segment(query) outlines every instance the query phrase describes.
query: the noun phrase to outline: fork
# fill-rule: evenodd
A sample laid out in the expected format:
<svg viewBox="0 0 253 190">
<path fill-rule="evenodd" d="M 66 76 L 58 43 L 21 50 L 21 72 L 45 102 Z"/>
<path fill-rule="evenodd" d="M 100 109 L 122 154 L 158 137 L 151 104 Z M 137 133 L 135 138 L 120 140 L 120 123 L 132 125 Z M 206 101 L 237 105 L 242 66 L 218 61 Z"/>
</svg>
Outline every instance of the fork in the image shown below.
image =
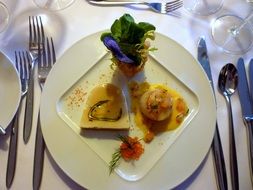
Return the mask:
<svg viewBox="0 0 253 190">
<path fill-rule="evenodd" d="M 46 41 L 42 46 L 42 51 L 40 51 L 40 47 L 39 46 L 38 63 L 38 79 L 41 90 L 42 92 L 47 77 L 53 65 L 56 61 L 55 49 L 54 48 L 53 40 L 51 37 L 50 40 L 46 37 Z M 44 155 L 45 143 L 42 134 L 40 122 L 40 112 L 38 116 L 37 127 L 35 145 L 34 159 L 33 172 L 33 189 L 39 189 L 41 181 L 44 159 Z"/>
<path fill-rule="evenodd" d="M 154 11 L 156 12 L 165 14 L 176 10 L 182 7 L 183 5 L 183 1 L 181 0 L 176 0 L 165 3 L 161 2 L 157 3 L 151 3 L 143 1 L 114 1 L 96 0 L 89 0 L 89 3 L 97 5 L 128 5 L 132 4 L 137 5 L 146 5 Z"/>
<path fill-rule="evenodd" d="M 41 46 L 43 41 L 44 41 L 45 36 L 44 34 L 44 30 L 41 17 L 39 16 L 29 16 L 29 51 L 31 55 L 32 59 L 32 65 L 31 70 L 30 79 L 28 83 L 28 89 L 27 96 L 24 122 L 23 135 L 23 139 L 25 143 L 27 143 L 29 139 L 31 132 L 32 125 L 33 115 L 34 87 L 34 67 L 36 60 L 37 62 L 39 46 Z"/>
<path fill-rule="evenodd" d="M 16 68 L 19 73 L 19 77 L 20 77 L 22 91 L 21 96 L 21 100 L 17 111 L 12 121 L 11 126 L 11 132 L 9 148 L 6 178 L 6 185 L 9 189 L 11 185 L 14 177 L 16 164 L 17 147 L 18 133 L 18 124 L 20 108 L 22 104 L 22 101 L 26 95 L 28 88 L 28 82 L 30 75 L 30 70 L 31 66 L 30 65 L 31 59 L 28 52 L 23 52 L 25 51 L 19 52 L 15 51 L 15 60 Z"/>
</svg>

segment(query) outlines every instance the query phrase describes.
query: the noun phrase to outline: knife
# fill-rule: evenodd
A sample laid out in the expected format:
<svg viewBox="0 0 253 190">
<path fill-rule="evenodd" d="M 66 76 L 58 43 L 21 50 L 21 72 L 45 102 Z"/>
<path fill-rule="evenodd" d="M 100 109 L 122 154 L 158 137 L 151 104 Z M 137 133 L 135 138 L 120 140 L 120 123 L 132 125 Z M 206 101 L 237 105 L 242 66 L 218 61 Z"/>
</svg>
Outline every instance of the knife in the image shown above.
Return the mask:
<svg viewBox="0 0 253 190">
<path fill-rule="evenodd" d="M 213 140 L 211 146 L 213 154 L 214 160 L 215 165 L 216 177 L 218 184 L 218 188 L 221 190 L 228 190 L 227 181 L 226 169 L 225 165 L 224 156 L 219 132 L 217 123 L 216 121 L 216 126 L 214 135 Z M 214 89 L 212 76 L 210 66 L 207 49 L 206 44 L 204 37 L 201 37 L 198 43 L 198 60 L 201 65 L 206 73 L 213 90 L 213 94 L 214 93 Z"/>
<path fill-rule="evenodd" d="M 241 58 L 239 58 L 237 63 L 238 75 L 239 78 L 238 83 L 238 91 L 241 107 L 244 124 L 245 124 L 247 128 L 248 142 L 249 155 L 250 171 L 252 182 L 253 180 L 253 127 L 253 109 L 252 107 L 253 103 L 252 98 L 252 94 L 250 96 L 250 93 L 247 81 L 247 77 L 245 69 L 244 60 Z M 251 89 L 250 87 L 251 92 L 253 92 L 253 78 L 252 74 L 253 70 L 253 59 L 252 59 L 249 64 L 249 78 Z"/>
</svg>

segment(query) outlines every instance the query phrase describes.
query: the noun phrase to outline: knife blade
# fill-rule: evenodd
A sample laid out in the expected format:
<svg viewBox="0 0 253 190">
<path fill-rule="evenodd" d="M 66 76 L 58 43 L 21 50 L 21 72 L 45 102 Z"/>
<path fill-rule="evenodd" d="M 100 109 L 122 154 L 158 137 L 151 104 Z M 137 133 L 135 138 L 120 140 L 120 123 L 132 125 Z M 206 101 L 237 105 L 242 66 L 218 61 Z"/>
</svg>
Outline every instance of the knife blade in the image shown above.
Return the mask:
<svg viewBox="0 0 253 190">
<path fill-rule="evenodd" d="M 251 87 L 249 90 L 249 88 L 247 80 L 247 76 L 245 68 L 244 61 L 242 58 L 239 58 L 237 63 L 238 75 L 239 79 L 238 84 L 238 93 L 240 101 L 243 119 L 244 123 L 247 128 L 248 142 L 249 159 L 250 167 L 250 171 L 252 182 L 253 180 L 253 111 L 252 104 L 253 106 L 252 96 L 250 95 L 250 90 L 251 90 L 252 93 L 253 91 L 253 72 L 253 59 L 250 61 L 249 66 L 249 79 Z"/>
<path fill-rule="evenodd" d="M 224 156 L 222 146 L 219 132 L 217 122 L 216 123 L 215 131 L 211 147 L 212 149 L 215 166 L 216 176 L 218 188 L 221 190 L 228 190 L 227 181 L 226 169 L 225 165 Z M 210 66 L 208 54 L 206 44 L 204 37 L 201 37 L 198 43 L 198 60 L 207 75 L 207 76 L 212 87 L 214 94 L 214 88 L 212 76 Z"/>
</svg>

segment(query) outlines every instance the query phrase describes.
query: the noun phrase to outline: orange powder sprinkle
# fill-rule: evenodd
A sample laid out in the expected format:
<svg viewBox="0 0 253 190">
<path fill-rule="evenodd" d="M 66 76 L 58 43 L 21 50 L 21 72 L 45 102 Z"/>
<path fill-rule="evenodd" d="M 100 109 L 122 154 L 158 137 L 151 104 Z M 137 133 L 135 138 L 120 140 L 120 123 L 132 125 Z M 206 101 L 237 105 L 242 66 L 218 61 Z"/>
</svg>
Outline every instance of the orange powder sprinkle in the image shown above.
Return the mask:
<svg viewBox="0 0 253 190">
<path fill-rule="evenodd" d="M 75 88 L 71 94 L 67 97 L 67 103 L 68 107 L 72 108 L 72 110 L 74 106 L 78 107 L 82 106 L 81 105 L 85 100 L 85 95 L 87 94 L 82 87 L 79 87 Z"/>
</svg>

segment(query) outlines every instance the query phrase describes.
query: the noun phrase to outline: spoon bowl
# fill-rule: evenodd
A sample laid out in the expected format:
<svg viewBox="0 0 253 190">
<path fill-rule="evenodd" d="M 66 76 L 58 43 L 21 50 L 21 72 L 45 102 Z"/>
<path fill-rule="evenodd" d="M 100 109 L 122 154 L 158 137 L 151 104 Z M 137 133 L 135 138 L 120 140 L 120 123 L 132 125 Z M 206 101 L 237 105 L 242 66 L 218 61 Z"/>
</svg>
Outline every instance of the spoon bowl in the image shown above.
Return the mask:
<svg viewBox="0 0 253 190">
<path fill-rule="evenodd" d="M 219 88 L 221 92 L 224 96 L 231 96 L 235 91 L 237 87 L 238 83 L 238 76 L 236 67 L 231 63 L 228 63 L 222 68 L 219 75 L 218 84 Z"/>
<path fill-rule="evenodd" d="M 232 187 L 233 190 L 239 189 L 238 171 L 237 160 L 236 150 L 235 139 L 234 130 L 233 119 L 231 103 L 230 97 L 233 95 L 236 90 L 238 83 L 238 75 L 236 67 L 231 63 L 227 63 L 221 70 L 219 75 L 218 84 L 220 92 L 222 93 L 226 100 L 227 106 L 228 104 L 229 124 L 229 147 L 230 163 L 230 167 Z"/>
</svg>

